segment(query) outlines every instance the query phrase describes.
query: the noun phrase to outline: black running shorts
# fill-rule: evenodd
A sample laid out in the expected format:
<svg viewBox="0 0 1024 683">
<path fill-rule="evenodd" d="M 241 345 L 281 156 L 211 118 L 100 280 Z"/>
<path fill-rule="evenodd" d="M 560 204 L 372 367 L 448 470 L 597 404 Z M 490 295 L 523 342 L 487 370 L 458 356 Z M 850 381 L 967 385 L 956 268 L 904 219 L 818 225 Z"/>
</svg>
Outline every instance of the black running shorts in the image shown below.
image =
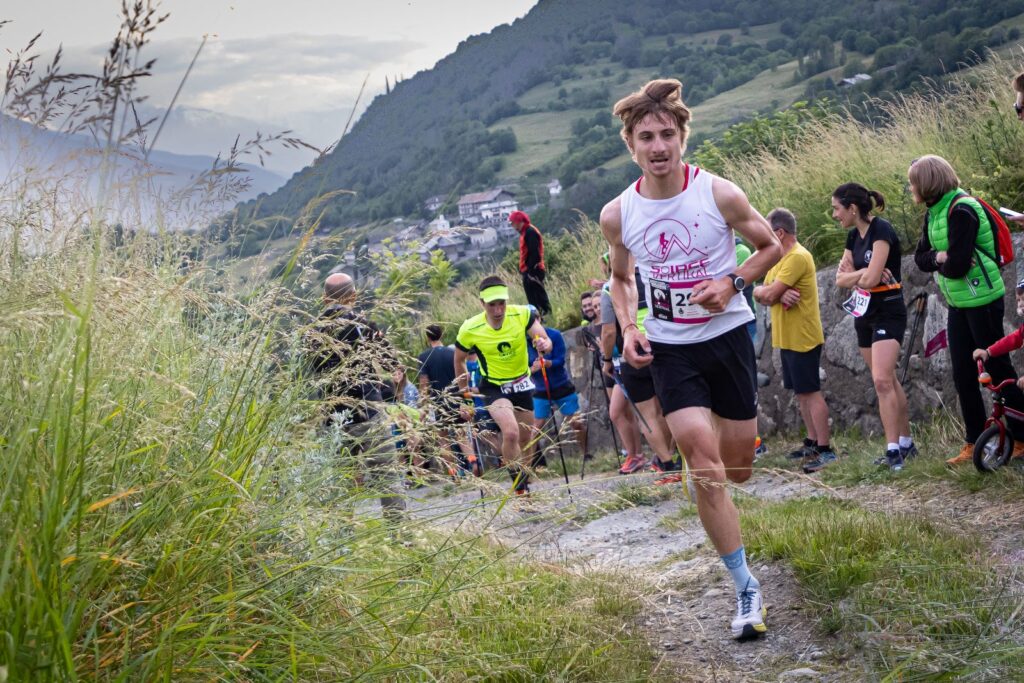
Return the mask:
<svg viewBox="0 0 1024 683">
<path fill-rule="evenodd" d="M 482 377 L 479 387 L 479 392 L 483 395 L 483 399 L 486 406 L 489 407 L 496 401 L 500 399 L 508 399 L 514 407 L 529 411 L 532 415 L 533 409 L 533 391 L 523 391 L 506 394 L 502 392 L 500 386 L 493 384 Z"/>
<path fill-rule="evenodd" d="M 818 392 L 821 388 L 819 368 L 822 344 L 808 351 L 802 352 L 786 349 L 780 349 L 781 359 L 783 384 L 784 388 L 791 390 L 796 394 L 809 394 Z"/>
<path fill-rule="evenodd" d="M 655 390 L 650 367 L 646 366 L 638 369 L 631 366 L 623 360 L 619 372 L 620 378 L 630 400 L 637 404 L 645 402 L 655 397 Z"/>
<path fill-rule="evenodd" d="M 757 417 L 756 362 L 753 345 L 745 323 L 711 340 L 689 344 L 667 344 L 650 341 L 653 357 L 650 368 L 655 390 L 665 415 L 687 407 L 705 407 L 719 417 L 732 420 L 749 420 Z"/>
<path fill-rule="evenodd" d="M 899 298 L 888 301 L 880 302 L 881 305 L 872 305 L 867 314 L 862 317 L 855 319 L 854 324 L 859 348 L 869 348 L 876 342 L 888 340 L 894 340 L 902 345 L 907 323 L 907 311 L 901 293 Z"/>
</svg>

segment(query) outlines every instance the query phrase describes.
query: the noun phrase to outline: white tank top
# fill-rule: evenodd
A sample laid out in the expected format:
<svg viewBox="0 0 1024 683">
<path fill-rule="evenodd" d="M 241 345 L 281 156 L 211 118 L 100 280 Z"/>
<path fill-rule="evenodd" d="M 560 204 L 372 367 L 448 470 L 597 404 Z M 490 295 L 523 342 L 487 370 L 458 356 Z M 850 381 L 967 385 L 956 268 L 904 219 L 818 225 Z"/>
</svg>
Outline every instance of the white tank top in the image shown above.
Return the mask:
<svg viewBox="0 0 1024 683">
<path fill-rule="evenodd" d="M 645 324 L 647 338 L 660 343 L 685 344 L 711 340 L 755 318 L 741 293 L 736 292 L 722 313 L 712 313 L 700 306 L 688 302 L 694 285 L 706 280 L 719 278 L 737 270 L 734 231 L 726 223 L 715 202 L 712 190 L 713 174 L 684 163 L 684 180 L 681 192 L 673 197 L 659 200 L 645 198 L 639 193 L 640 179 L 620 194 L 622 242 L 635 258 L 645 287 L 649 311 Z"/>
</svg>

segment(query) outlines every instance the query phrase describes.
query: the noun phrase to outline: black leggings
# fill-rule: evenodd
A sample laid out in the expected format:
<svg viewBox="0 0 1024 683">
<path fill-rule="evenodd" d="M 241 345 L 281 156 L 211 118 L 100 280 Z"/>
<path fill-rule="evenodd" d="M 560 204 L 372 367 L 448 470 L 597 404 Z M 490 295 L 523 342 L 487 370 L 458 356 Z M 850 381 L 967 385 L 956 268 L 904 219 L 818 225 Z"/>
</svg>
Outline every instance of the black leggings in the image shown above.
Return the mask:
<svg viewBox="0 0 1024 683">
<path fill-rule="evenodd" d="M 545 316 L 551 314 L 551 308 L 548 297 L 543 282 L 545 278 L 545 272 L 540 270 L 527 273 L 522 273 L 523 286 L 528 302 L 540 311 Z"/>
<path fill-rule="evenodd" d="M 965 442 L 975 443 L 983 430 L 987 416 L 978 381 L 977 364 L 972 358 L 972 352 L 977 348 L 985 349 L 1005 335 L 1003 328 L 1004 301 L 1000 298 L 986 305 L 974 308 L 948 308 L 947 331 L 950 357 L 954 383 L 958 396 L 965 429 Z M 1018 379 L 1008 354 L 990 359 L 984 365 L 996 384 L 1007 378 Z M 1024 393 L 1014 384 L 1002 391 L 1008 406 L 1024 412 Z M 1016 442 L 1024 442 L 1024 424 L 1009 418 L 1008 423 Z"/>
</svg>

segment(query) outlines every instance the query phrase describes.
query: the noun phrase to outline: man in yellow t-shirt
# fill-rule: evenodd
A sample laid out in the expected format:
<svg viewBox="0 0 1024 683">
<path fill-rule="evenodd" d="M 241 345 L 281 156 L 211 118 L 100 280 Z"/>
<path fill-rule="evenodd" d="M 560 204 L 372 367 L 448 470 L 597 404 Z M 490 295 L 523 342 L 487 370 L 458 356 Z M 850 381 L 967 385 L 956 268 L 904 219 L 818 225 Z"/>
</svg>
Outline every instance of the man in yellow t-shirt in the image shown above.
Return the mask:
<svg viewBox="0 0 1024 683">
<path fill-rule="evenodd" d="M 824 341 L 819 309 L 815 262 L 811 253 L 796 240 L 796 217 L 785 208 L 776 208 L 765 217 L 782 243 L 784 254 L 780 261 L 766 273 L 763 284 L 754 289 L 754 299 L 759 303 L 770 307 L 773 346 L 781 350 L 783 385 L 795 393 L 807 434 L 802 447 L 792 452 L 789 457 L 803 459 L 803 470 L 808 473 L 816 472 L 835 460 L 836 456 L 830 445 L 829 410 L 821 391 L 819 370 L 821 352 Z"/>
</svg>

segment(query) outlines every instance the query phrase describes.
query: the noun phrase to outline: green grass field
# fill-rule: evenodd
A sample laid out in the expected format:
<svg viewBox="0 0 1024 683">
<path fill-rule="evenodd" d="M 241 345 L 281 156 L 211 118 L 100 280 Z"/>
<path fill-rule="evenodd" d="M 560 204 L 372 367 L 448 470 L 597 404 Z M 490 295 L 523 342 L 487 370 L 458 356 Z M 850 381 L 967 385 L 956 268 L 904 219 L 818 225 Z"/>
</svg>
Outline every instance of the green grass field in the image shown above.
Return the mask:
<svg viewBox="0 0 1024 683">
<path fill-rule="evenodd" d="M 505 173 L 514 176 L 522 176 L 539 169 L 550 163 L 565 153 L 571 138 L 571 122 L 578 118 L 592 116 L 595 110 L 568 110 L 557 112 L 544 112 L 517 116 L 505 119 L 495 124 L 493 128 L 511 127 L 516 135 L 518 146 L 516 151 L 505 156 Z"/>
</svg>

